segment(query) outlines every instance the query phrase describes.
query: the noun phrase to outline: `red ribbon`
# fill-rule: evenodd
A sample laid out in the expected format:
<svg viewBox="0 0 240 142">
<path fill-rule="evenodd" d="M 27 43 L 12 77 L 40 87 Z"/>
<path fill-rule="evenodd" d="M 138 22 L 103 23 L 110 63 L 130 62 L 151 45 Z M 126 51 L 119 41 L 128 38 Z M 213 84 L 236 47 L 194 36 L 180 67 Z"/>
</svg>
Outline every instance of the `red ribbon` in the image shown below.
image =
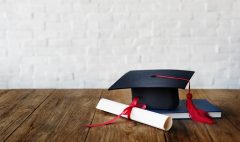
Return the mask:
<svg viewBox="0 0 240 142">
<path fill-rule="evenodd" d="M 138 102 L 139 98 L 135 97 L 129 105 L 129 106 L 122 111 L 121 114 L 120 114 L 116 116 L 112 119 L 103 123 L 95 124 L 84 125 L 87 127 L 97 127 L 106 125 L 114 123 L 114 122 L 122 116 L 125 115 L 127 115 L 128 119 L 130 119 L 131 114 L 133 107 L 137 107 L 139 108 L 146 109 L 146 105 L 142 104 L 139 104 Z"/>
<path fill-rule="evenodd" d="M 211 116 L 209 116 L 208 112 L 205 111 L 197 108 L 193 103 L 192 100 L 192 96 L 190 86 L 190 80 L 186 79 L 187 78 L 182 78 L 171 76 L 167 76 L 156 74 L 158 75 L 154 75 L 151 77 L 163 78 L 179 80 L 187 81 L 189 84 L 188 93 L 186 94 L 187 98 L 186 103 L 186 107 L 189 113 L 189 115 L 192 120 L 204 123 L 210 124 L 214 124 L 214 122 Z"/>
</svg>

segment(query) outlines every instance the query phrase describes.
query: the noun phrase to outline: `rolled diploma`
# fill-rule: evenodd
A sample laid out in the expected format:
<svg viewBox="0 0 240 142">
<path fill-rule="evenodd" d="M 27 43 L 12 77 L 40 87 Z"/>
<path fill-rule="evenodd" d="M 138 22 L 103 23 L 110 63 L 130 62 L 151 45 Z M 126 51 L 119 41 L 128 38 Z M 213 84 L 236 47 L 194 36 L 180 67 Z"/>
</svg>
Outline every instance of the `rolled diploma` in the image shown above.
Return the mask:
<svg viewBox="0 0 240 142">
<path fill-rule="evenodd" d="M 138 108 L 134 107 L 132 110 L 130 117 L 131 119 L 132 120 L 145 124 L 167 131 L 171 128 L 172 124 L 172 118 L 168 116 L 161 114 Z M 119 115 L 128 105 L 120 103 L 106 99 L 102 98 L 97 105 L 97 109 L 101 110 L 117 115 Z M 128 118 L 125 115 L 121 117 L 123 117 Z"/>
</svg>

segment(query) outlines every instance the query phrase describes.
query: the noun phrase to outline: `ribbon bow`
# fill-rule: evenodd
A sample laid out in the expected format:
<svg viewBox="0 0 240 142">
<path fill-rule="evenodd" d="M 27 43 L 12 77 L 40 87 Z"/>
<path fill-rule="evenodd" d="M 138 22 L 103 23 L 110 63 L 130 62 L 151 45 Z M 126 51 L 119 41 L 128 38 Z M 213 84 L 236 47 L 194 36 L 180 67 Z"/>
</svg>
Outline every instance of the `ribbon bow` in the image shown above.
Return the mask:
<svg viewBox="0 0 240 142">
<path fill-rule="evenodd" d="M 114 123 L 114 122 L 122 116 L 125 115 L 127 115 L 128 119 L 130 119 L 131 113 L 133 108 L 136 107 L 144 109 L 146 109 L 146 105 L 138 103 L 139 99 L 140 98 L 135 97 L 129 105 L 129 106 L 124 109 L 121 113 L 122 114 L 120 114 L 116 116 L 112 119 L 103 123 L 95 124 L 84 125 L 87 127 L 97 127 L 106 125 Z"/>
</svg>

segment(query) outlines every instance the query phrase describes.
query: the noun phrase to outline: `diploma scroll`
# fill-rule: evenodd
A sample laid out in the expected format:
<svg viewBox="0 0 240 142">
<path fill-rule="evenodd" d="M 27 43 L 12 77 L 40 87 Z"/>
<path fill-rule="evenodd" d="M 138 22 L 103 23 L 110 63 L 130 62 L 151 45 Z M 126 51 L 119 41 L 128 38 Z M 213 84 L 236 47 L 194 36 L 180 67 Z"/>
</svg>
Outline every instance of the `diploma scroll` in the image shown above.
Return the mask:
<svg viewBox="0 0 240 142">
<path fill-rule="evenodd" d="M 172 127 L 172 118 L 168 116 L 161 114 L 138 108 L 134 107 L 132 110 L 130 117 L 131 119 L 132 120 L 145 124 L 167 131 Z M 106 99 L 102 98 L 99 102 L 96 108 L 103 111 L 111 113 L 117 115 L 121 114 L 124 109 L 128 107 L 128 105 L 120 103 Z M 126 118 L 128 117 L 126 116 L 121 116 Z"/>
</svg>

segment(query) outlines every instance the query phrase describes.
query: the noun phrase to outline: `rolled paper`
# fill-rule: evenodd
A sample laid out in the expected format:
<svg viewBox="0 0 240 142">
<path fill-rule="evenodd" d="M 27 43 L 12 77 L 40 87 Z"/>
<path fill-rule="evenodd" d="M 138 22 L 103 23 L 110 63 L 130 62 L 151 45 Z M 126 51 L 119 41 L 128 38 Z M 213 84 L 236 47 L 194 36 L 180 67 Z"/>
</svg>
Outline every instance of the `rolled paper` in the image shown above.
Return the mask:
<svg viewBox="0 0 240 142">
<path fill-rule="evenodd" d="M 132 110 L 130 117 L 130 119 L 147 125 L 167 131 L 172 127 L 172 123 L 173 123 L 172 117 L 157 113 L 142 109 L 134 107 Z M 97 109 L 107 112 L 117 115 L 119 115 L 124 109 L 128 107 L 128 105 L 120 103 L 106 99 L 102 98 L 97 105 Z M 121 117 L 123 117 L 128 118 L 125 115 Z"/>
</svg>

